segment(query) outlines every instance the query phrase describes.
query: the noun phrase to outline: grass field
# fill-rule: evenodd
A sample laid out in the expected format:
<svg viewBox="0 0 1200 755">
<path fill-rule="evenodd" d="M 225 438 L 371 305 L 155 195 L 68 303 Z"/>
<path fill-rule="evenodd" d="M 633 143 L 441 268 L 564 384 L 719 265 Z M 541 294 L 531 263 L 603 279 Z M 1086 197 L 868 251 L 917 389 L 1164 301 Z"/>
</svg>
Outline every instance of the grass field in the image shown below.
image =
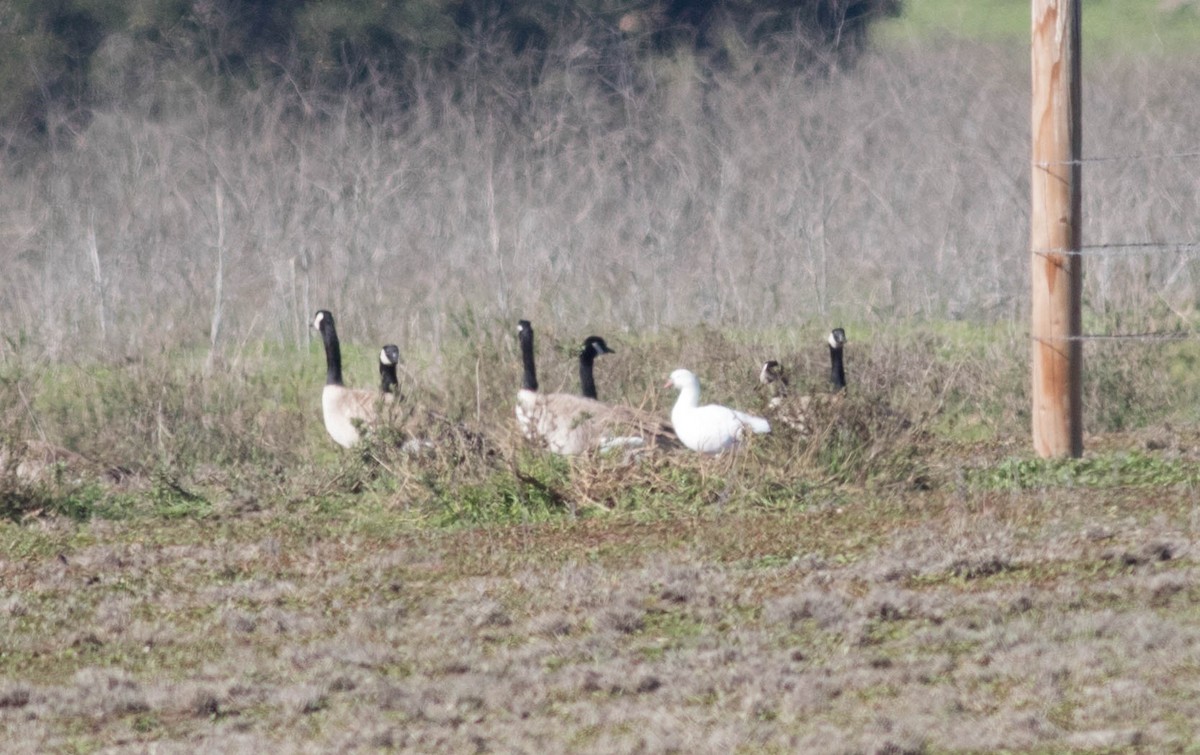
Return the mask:
<svg viewBox="0 0 1200 755">
<path fill-rule="evenodd" d="M 320 353 L 260 353 L 241 367 L 200 380 L 200 367 L 177 362 L 117 367 L 109 375 L 60 368 L 46 384 L 26 383 L 34 411 L 48 427 L 62 414 L 107 416 L 140 400 L 113 394 L 123 381 L 157 402 L 92 435 L 88 453 L 133 473 L 118 484 L 97 480 L 6 483 L 0 539 L 0 711 L 11 752 L 308 751 L 860 752 L 1182 750 L 1191 743 L 1200 679 L 1196 497 L 1200 479 L 1200 434 L 1193 430 L 1197 385 L 1153 376 L 1160 354 L 1101 354 L 1088 373 L 1088 457 L 1076 462 L 1038 462 L 1027 453 L 1021 339 L 975 328 L 932 326 L 886 334 L 850 329 L 851 395 L 812 439 L 780 427 L 739 456 L 704 460 L 683 452 L 643 458 L 554 459 L 517 439 L 508 406 L 516 371 L 511 347 L 484 353 L 480 428 L 490 453 L 448 451 L 416 460 L 376 443 L 365 453 L 335 451 L 319 422 Z M 825 350 L 700 329 L 650 339 L 610 339 L 619 352 L 597 364 L 605 396 L 666 410 L 670 398 L 645 388 L 662 365 L 688 354 L 707 365 L 708 396 L 758 410 L 765 398 L 753 387 L 755 354 L 783 354 L 798 387 L 821 390 Z M 571 388 L 565 340 L 548 331 L 540 341 L 544 380 Z M 363 377 L 371 352 L 347 348 L 351 376 Z M 1170 369 L 1191 363 L 1194 347 L 1173 345 Z M 410 401 L 446 402 L 409 380 Z M 465 379 L 440 386 L 451 397 L 467 390 Z M 155 451 L 123 457 L 122 443 Z M 1155 391 L 1176 393 L 1153 408 Z M 1121 405 L 1120 387 L 1137 394 Z"/>
<path fill-rule="evenodd" d="M 1193 742 L 1198 641 L 1195 482 L 1181 485 L 1124 486 L 879 494 L 844 493 L 802 510 L 679 513 L 654 521 L 630 512 L 545 524 L 443 530 L 414 528 L 399 504 L 331 506 L 316 500 L 184 517 L 148 516 L 81 527 L 48 521 L 3 529 L 3 678 L 0 699 L 10 752 L 167 751 L 322 751 L 857 752 L 1186 750 Z"/>
</svg>

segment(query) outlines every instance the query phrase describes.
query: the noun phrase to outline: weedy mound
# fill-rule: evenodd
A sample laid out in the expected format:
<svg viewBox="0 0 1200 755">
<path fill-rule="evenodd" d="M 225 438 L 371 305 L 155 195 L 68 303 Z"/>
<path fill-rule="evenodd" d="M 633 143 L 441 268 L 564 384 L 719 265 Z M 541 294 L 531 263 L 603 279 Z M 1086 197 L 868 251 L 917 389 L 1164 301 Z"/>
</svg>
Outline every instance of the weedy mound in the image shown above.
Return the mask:
<svg viewBox="0 0 1200 755">
<path fill-rule="evenodd" d="M 321 426 L 318 357 L 267 348 L 220 371 L 204 360 L 165 354 L 128 363 L 91 365 L 76 371 L 25 360 L 0 387 L 13 398 L 4 415 L 8 518 L 61 511 L 76 519 L 137 515 L 203 516 L 267 509 L 283 501 L 371 499 L 437 526 L 538 521 L 629 512 L 653 518 L 684 511 L 803 508 L 853 490 L 932 490 L 969 484 L 1026 487 L 1029 479 L 1053 477 L 1020 461 L 1028 415 L 1021 339 L 984 329 L 936 329 L 896 333 L 854 327 L 845 360 L 849 385 L 836 393 L 829 387 L 828 351 L 815 324 L 791 332 L 747 334 L 700 328 L 609 340 L 616 350 L 596 366 L 602 401 L 639 407 L 666 420 L 675 395 L 661 386 L 669 370 L 688 364 L 703 380 L 704 398 L 773 417 L 770 392 L 757 379 L 764 356 L 777 357 L 788 369 L 792 394 L 813 397 L 803 427 L 773 418 L 773 432 L 753 438 L 741 452 L 706 459 L 685 450 L 624 451 L 559 458 L 520 435 L 512 410 L 518 379 L 516 347 L 505 323 L 473 323 L 436 355 L 412 347 L 402 386 L 404 399 L 355 449 L 336 448 Z M 1175 480 L 1168 454 L 1188 441 L 1170 427 L 1150 423 L 1183 414 L 1194 383 L 1169 396 L 1147 352 L 1123 352 L 1091 365 L 1086 421 L 1108 433 L 1134 426 L 1147 427 L 1145 474 Z M 541 337 L 546 390 L 576 391 L 578 338 L 546 328 Z M 33 458 L 43 458 L 41 479 L 17 473 Z M 1068 463 L 1080 480 L 1103 473 Z M 65 445 L 26 440 L 32 429 Z M 1117 395 L 1100 389 L 1109 383 L 1134 384 Z M 1129 399 L 1140 391 L 1161 403 L 1151 406 Z M 1138 471 L 1132 462 L 1110 473 L 1117 478 Z M 1172 359 L 1191 359 L 1183 348 Z"/>
</svg>

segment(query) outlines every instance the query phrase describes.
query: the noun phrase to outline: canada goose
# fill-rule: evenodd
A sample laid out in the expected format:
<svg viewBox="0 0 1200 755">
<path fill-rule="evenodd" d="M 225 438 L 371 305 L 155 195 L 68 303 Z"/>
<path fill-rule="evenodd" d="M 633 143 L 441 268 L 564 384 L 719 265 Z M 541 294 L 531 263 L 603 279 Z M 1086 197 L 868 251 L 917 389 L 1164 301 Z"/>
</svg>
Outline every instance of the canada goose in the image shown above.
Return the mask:
<svg viewBox="0 0 1200 755">
<path fill-rule="evenodd" d="M 671 431 L 657 418 L 633 408 L 608 405 L 591 398 L 561 393 L 539 394 L 534 357 L 534 336 L 531 324 L 526 320 L 519 320 L 518 330 L 523 366 L 522 388 L 518 391 L 515 413 L 523 434 L 529 439 L 543 442 L 551 452 L 561 455 L 575 455 L 594 450 L 607 450 L 617 448 L 639 448 L 649 445 L 669 445 L 672 441 Z"/>
<path fill-rule="evenodd" d="M 579 356 L 579 370 L 582 396 L 593 399 L 598 399 L 593 373 L 593 364 L 596 356 L 615 353 L 606 343 L 603 338 L 596 336 L 589 336 L 583 343 Z"/>
<path fill-rule="evenodd" d="M 399 348 L 392 343 L 382 347 L 379 357 L 380 393 L 393 399 L 381 406 L 381 416 L 403 439 L 398 446 L 399 452 L 410 457 L 428 459 L 442 452 L 462 454 L 468 451 L 479 454 L 490 454 L 485 436 L 461 422 L 452 421 L 443 413 L 419 406 L 400 395 L 397 374 L 397 366 L 399 362 Z"/>
<path fill-rule="evenodd" d="M 403 410 L 398 408 L 403 398 L 400 394 L 397 373 L 397 367 L 399 360 L 399 348 L 394 344 L 388 344 L 382 347 L 379 357 L 380 393 L 391 399 L 382 409 L 387 421 L 402 431 L 406 438 L 399 446 L 401 452 L 410 456 L 430 456 L 437 450 L 437 444 L 425 437 L 417 437 L 427 435 L 431 430 L 440 429 L 444 431 L 451 428 L 451 423 L 442 414 L 412 406 L 405 406 Z M 458 428 L 462 433 L 467 431 Z"/>
<path fill-rule="evenodd" d="M 381 394 L 393 394 L 400 400 L 397 372 L 397 366 L 399 359 L 399 348 L 394 344 L 388 344 L 382 347 L 379 358 L 379 368 L 381 379 L 381 385 L 380 390 Z"/>
<path fill-rule="evenodd" d="M 847 341 L 844 330 L 840 327 L 832 329 L 827 338 L 830 355 L 830 381 L 833 393 L 827 394 L 792 396 L 782 366 L 775 360 L 767 360 L 760 369 L 759 381 L 770 388 L 774 393 L 768 401 L 768 406 L 775 418 L 797 432 L 806 434 L 811 431 L 816 415 L 841 398 L 846 382 L 844 363 L 844 348 Z"/>
<path fill-rule="evenodd" d="M 720 405 L 700 405 L 700 382 L 693 373 L 685 369 L 677 369 L 671 373 L 665 387 L 674 387 L 681 391 L 671 413 L 671 421 L 678 438 L 690 449 L 701 453 L 716 454 L 739 445 L 748 432 L 759 434 L 770 432 L 770 423 L 765 419 Z"/>
<path fill-rule="evenodd" d="M 846 387 L 846 380 L 843 356 L 844 347 L 847 341 L 843 327 L 836 327 L 829 333 L 828 340 L 831 362 L 831 380 L 835 392 L 840 391 Z"/>
<path fill-rule="evenodd" d="M 327 365 L 326 381 L 322 394 L 322 405 L 324 424 L 329 434 L 339 445 L 349 448 L 362 439 L 356 423 L 369 426 L 378 422 L 381 415 L 381 408 L 394 400 L 394 394 L 383 394 L 369 390 L 348 388 L 343 385 L 340 347 L 333 316 L 328 310 L 317 310 L 311 326 L 320 332 L 323 339 Z"/>
</svg>

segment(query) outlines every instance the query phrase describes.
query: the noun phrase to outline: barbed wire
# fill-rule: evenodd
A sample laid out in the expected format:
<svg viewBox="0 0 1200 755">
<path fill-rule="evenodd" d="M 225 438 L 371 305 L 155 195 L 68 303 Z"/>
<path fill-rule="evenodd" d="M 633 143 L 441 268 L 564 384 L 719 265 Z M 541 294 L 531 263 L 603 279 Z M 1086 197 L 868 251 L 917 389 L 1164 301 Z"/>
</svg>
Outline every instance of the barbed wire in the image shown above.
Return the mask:
<svg viewBox="0 0 1200 755">
<path fill-rule="evenodd" d="M 1031 340 L 1046 342 L 1057 342 L 1066 341 L 1070 342 L 1093 341 L 1128 341 L 1132 340 L 1149 341 L 1177 341 L 1195 338 L 1199 335 L 1194 332 L 1145 332 L 1143 333 L 1113 334 L 1083 334 L 1071 336 L 1038 336 L 1030 334 Z"/>
<path fill-rule="evenodd" d="M 1200 242 L 1118 242 L 1105 244 L 1083 245 L 1079 249 L 1039 250 L 1031 250 L 1032 254 L 1045 257 L 1053 254 L 1074 257 L 1082 257 L 1088 254 L 1121 251 L 1132 253 L 1151 251 L 1185 251 L 1200 250 Z M 1175 341 L 1196 338 L 1199 334 L 1193 332 L 1173 331 L 1171 332 L 1151 332 L 1116 334 L 1084 334 L 1069 336 L 1047 337 L 1030 335 L 1031 339 L 1046 342 L 1063 342 L 1142 341 Z"/>
<path fill-rule="evenodd" d="M 1079 165 L 1090 163 L 1123 162 L 1128 161 L 1200 158 L 1200 151 L 1187 152 L 1152 154 L 1144 154 L 1109 156 L 1101 156 L 1081 158 L 1075 160 L 1059 161 L 1045 161 L 1033 163 L 1035 167 L 1046 168 L 1063 165 Z"/>
<path fill-rule="evenodd" d="M 1169 242 L 1159 241 L 1143 241 L 1139 242 L 1118 242 L 1084 245 L 1071 249 L 1030 250 L 1031 254 L 1044 257 L 1054 255 L 1080 258 L 1087 256 L 1112 254 L 1181 253 L 1200 251 L 1200 242 L 1192 241 Z M 1115 333 L 1092 333 L 1064 336 L 1039 336 L 1030 334 L 1031 340 L 1047 343 L 1075 342 L 1182 341 L 1200 337 L 1200 333 L 1187 331 Z M 1200 158 L 1200 151 L 1169 153 L 1098 156 L 1062 161 L 1044 161 L 1032 163 L 1036 168 L 1047 169 L 1056 166 L 1073 166 L 1094 163 L 1108 163 L 1138 161 Z"/>
<path fill-rule="evenodd" d="M 1200 250 L 1200 242 L 1115 242 L 1103 244 L 1082 245 L 1077 249 L 1067 249 L 1063 248 L 1046 250 L 1030 250 L 1032 254 L 1041 256 L 1060 255 L 1079 257 L 1095 254 L 1114 253 L 1136 253 L 1156 250 L 1163 252 L 1183 252 Z"/>
</svg>

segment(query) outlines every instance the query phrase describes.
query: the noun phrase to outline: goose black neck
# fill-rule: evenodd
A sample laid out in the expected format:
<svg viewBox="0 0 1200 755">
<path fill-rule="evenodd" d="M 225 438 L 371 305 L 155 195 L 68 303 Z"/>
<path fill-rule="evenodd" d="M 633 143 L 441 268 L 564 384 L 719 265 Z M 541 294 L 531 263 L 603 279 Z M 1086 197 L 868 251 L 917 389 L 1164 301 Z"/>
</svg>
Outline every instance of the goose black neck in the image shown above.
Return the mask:
<svg viewBox="0 0 1200 755">
<path fill-rule="evenodd" d="M 845 388 L 846 384 L 846 380 L 843 357 L 843 348 L 830 346 L 831 368 L 831 380 L 835 392 L 839 391 Z"/>
<path fill-rule="evenodd" d="M 538 386 L 534 356 L 534 340 L 532 328 L 527 321 L 522 321 L 519 333 L 519 337 L 523 366 L 523 374 L 522 389 L 537 392 Z"/>
<path fill-rule="evenodd" d="M 594 399 L 598 398 L 594 379 L 593 370 L 595 355 L 593 348 L 585 348 L 580 352 L 579 363 L 579 371 L 581 387 L 581 392 L 584 397 Z"/>
<path fill-rule="evenodd" d="M 398 387 L 397 368 L 395 364 L 387 364 L 381 361 L 380 363 L 381 389 L 381 393 L 399 393 Z"/>
<path fill-rule="evenodd" d="M 773 395 L 780 398 L 785 398 L 790 394 L 789 385 L 785 377 L 781 375 L 779 378 L 771 383 Z"/>
<path fill-rule="evenodd" d="M 339 386 L 343 385 L 340 349 L 340 345 L 334 324 L 325 318 L 320 325 L 320 331 L 323 339 L 327 363 L 327 373 L 326 384 Z"/>
</svg>

